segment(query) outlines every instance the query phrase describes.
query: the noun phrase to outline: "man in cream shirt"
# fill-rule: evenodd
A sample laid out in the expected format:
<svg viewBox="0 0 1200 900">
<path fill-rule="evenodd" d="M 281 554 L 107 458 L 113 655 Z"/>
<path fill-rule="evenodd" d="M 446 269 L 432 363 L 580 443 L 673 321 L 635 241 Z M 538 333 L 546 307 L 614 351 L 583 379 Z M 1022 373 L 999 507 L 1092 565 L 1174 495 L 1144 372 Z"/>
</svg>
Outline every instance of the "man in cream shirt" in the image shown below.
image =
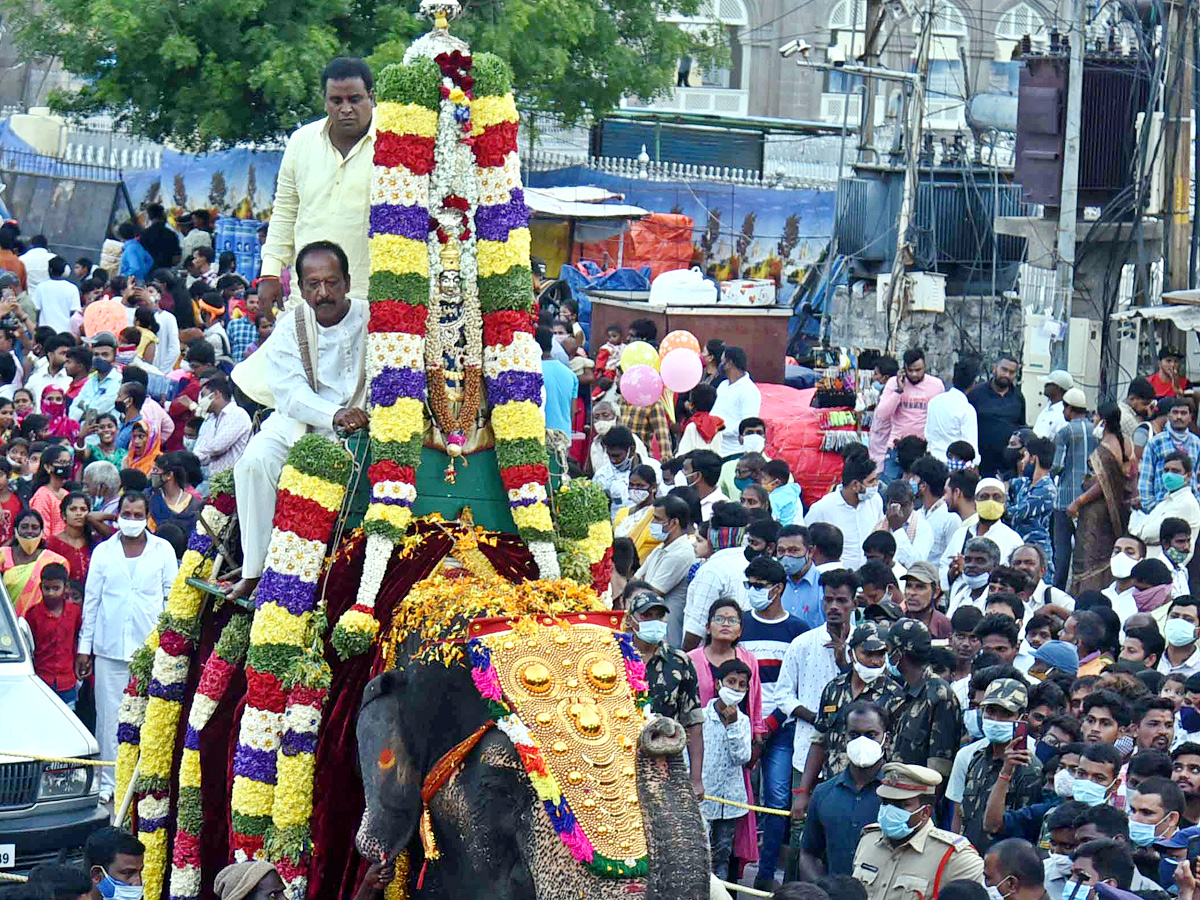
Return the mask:
<svg viewBox="0 0 1200 900">
<path fill-rule="evenodd" d="M 369 280 L 368 232 L 375 137 L 373 75 L 361 59 L 339 58 L 331 61 L 322 74 L 322 87 L 327 117 L 300 127 L 289 138 L 280 167 L 268 233 L 262 249 L 262 266 L 258 292 L 260 302 L 275 304 L 281 300 L 280 273 L 285 266 L 292 266 L 297 250 L 311 243 L 327 239 L 341 246 L 350 261 L 351 298 L 366 299 Z"/>
</svg>

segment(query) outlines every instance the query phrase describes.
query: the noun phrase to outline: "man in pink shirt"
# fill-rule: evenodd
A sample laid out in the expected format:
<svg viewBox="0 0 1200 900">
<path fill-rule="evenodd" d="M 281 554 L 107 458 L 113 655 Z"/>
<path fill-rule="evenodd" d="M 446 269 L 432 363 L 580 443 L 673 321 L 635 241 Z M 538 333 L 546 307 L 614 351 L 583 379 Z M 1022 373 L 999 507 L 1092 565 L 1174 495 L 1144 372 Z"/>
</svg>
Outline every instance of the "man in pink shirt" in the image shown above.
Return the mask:
<svg viewBox="0 0 1200 900">
<path fill-rule="evenodd" d="M 944 385 L 938 378 L 927 376 L 924 352 L 922 348 L 911 348 L 903 354 L 903 372 L 889 379 L 883 390 L 876 408 L 871 428 L 869 449 L 871 458 L 882 465 L 881 482 L 888 483 L 902 475 L 894 447 L 899 440 L 910 435 L 924 438 L 928 401 L 945 391 Z"/>
</svg>

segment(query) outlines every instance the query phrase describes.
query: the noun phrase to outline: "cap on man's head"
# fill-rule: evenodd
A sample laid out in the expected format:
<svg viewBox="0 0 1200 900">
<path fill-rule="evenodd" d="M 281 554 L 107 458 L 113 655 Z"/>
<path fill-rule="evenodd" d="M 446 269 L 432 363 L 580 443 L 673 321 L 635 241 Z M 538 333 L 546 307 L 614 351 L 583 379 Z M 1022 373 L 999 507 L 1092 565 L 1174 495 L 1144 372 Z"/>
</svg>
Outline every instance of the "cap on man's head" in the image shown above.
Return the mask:
<svg viewBox="0 0 1200 900">
<path fill-rule="evenodd" d="M 939 572 L 937 567 L 927 560 L 919 560 L 911 565 L 903 577 L 903 580 L 913 579 L 924 584 L 939 584 Z"/>
<path fill-rule="evenodd" d="M 1028 701 L 1028 689 L 1022 682 L 1009 678 L 1001 678 L 991 682 L 979 706 L 999 706 L 1013 713 L 1020 713 L 1026 708 Z"/>
<path fill-rule="evenodd" d="M 903 651 L 914 651 L 929 650 L 932 646 L 930 633 L 927 627 L 920 621 L 910 618 L 902 618 L 890 627 L 888 638 L 888 643 L 890 647 Z"/>
<path fill-rule="evenodd" d="M 1007 496 L 1007 489 L 1001 480 L 993 477 L 987 477 L 980 480 L 977 484 L 974 496 L 978 497 L 982 491 L 990 488 L 1000 490 Z"/>
<path fill-rule="evenodd" d="M 102 346 L 110 347 L 116 350 L 118 346 L 115 336 L 109 332 L 99 332 L 92 338 L 91 342 L 92 348 Z"/>
<path fill-rule="evenodd" d="M 876 789 L 877 796 L 884 800 L 904 800 L 916 797 L 933 794 L 942 781 L 942 777 L 937 771 L 924 766 L 891 762 L 883 766 L 881 772 L 881 785 Z"/>
<path fill-rule="evenodd" d="M 849 646 L 853 649 L 861 648 L 868 652 L 878 652 L 886 650 L 886 644 L 880 633 L 878 626 L 872 622 L 865 622 L 854 629 L 849 640 Z"/>
<path fill-rule="evenodd" d="M 863 614 L 868 621 L 873 621 L 880 629 L 879 636 L 886 641 L 889 623 L 898 621 L 904 617 L 904 612 L 896 602 L 888 598 L 884 598 L 877 603 L 867 606 Z"/>
<path fill-rule="evenodd" d="M 1158 359 L 1160 360 L 1168 358 L 1173 358 L 1178 359 L 1182 357 L 1180 351 L 1172 347 L 1165 346 L 1158 352 Z"/>
<path fill-rule="evenodd" d="M 1064 390 L 1069 390 L 1075 386 L 1074 380 L 1070 373 L 1064 370 L 1054 370 L 1039 379 L 1043 384 L 1054 384 Z"/>
<path fill-rule="evenodd" d="M 1200 837 L 1200 826 L 1189 826 L 1191 827 L 1181 828 L 1176 831 L 1169 837 L 1154 841 L 1154 846 L 1175 849 L 1183 849 L 1187 847 L 1191 839 L 1195 837 Z"/>
<path fill-rule="evenodd" d="M 1074 387 L 1064 393 L 1063 400 L 1064 405 L 1086 410 L 1088 407 L 1086 396 L 1081 388 Z"/>
<path fill-rule="evenodd" d="M 639 591 L 630 599 L 629 610 L 630 614 L 638 614 L 657 606 L 665 609 L 669 609 L 668 605 L 662 596 L 654 592 L 643 589 Z"/>
<path fill-rule="evenodd" d="M 1051 668 L 1073 675 L 1077 674 L 1079 666 L 1078 651 L 1074 644 L 1060 640 L 1051 640 L 1042 644 L 1033 654 L 1035 661 L 1041 661 Z"/>
</svg>

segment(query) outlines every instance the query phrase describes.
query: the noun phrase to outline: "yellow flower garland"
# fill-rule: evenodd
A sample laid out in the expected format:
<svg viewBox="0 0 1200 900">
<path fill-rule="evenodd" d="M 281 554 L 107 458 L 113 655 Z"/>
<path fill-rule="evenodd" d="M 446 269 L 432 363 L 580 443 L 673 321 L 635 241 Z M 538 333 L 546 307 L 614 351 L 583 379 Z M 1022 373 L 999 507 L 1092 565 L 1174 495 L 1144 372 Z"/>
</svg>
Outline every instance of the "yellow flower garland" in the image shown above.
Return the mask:
<svg viewBox="0 0 1200 900">
<path fill-rule="evenodd" d="M 262 605 L 254 617 L 251 630 L 251 643 L 258 646 L 269 644 L 284 644 L 290 646 L 303 646 L 307 640 L 309 624 L 312 617 L 312 613 L 305 613 L 299 616 L 294 615 L 288 610 L 272 602 Z"/>
<path fill-rule="evenodd" d="M 340 510 L 340 504 L 345 491 L 342 486 L 303 473 L 291 466 L 285 465 L 282 471 L 278 489 L 288 491 L 294 495 L 315 502 L 326 510 L 336 513 Z"/>
<path fill-rule="evenodd" d="M 377 131 L 391 132 L 400 135 L 408 134 L 426 138 L 436 138 L 438 112 L 416 104 L 385 101 L 378 104 L 375 111 L 375 123 Z"/>
<path fill-rule="evenodd" d="M 167 848 L 167 828 L 161 828 L 151 833 L 142 833 L 138 836 L 146 848 L 143 858 L 143 871 L 162 873 L 166 871 L 168 863 Z M 162 889 L 162 877 L 145 880 L 143 887 L 143 900 L 159 900 Z"/>
<path fill-rule="evenodd" d="M 277 763 L 277 780 L 273 810 L 273 820 L 277 828 L 307 825 L 312 813 L 312 792 L 315 770 L 315 756 L 310 753 L 300 753 L 293 756 L 279 755 Z"/>
<path fill-rule="evenodd" d="M 413 518 L 410 507 L 381 504 L 375 504 L 369 508 L 364 518 L 365 522 L 382 520 L 398 529 L 406 528 Z"/>
<path fill-rule="evenodd" d="M 420 400 L 412 398 L 400 398 L 392 406 L 375 406 L 370 417 L 370 430 L 372 438 L 385 441 L 405 442 L 424 431 L 424 405 Z"/>
<path fill-rule="evenodd" d="M 407 274 L 416 274 L 427 278 L 429 274 L 428 248 L 424 242 L 396 235 L 377 234 L 369 238 L 369 248 L 372 273 L 384 271 L 400 275 Z"/>
<path fill-rule="evenodd" d="M 531 236 L 528 228 L 511 229 L 507 241 L 478 240 L 477 245 L 478 272 L 480 278 L 506 273 L 515 266 L 528 266 L 531 244 Z"/>
<path fill-rule="evenodd" d="M 487 126 L 507 122 L 517 122 L 519 118 L 514 96 L 510 93 L 500 96 L 490 96 L 473 99 L 471 106 L 472 135 L 480 135 Z"/>
<path fill-rule="evenodd" d="M 243 814 L 251 816 L 270 816 L 272 809 L 275 786 L 263 783 L 241 775 L 234 777 L 231 799 L 232 808 Z"/>
<path fill-rule="evenodd" d="M 535 504 L 530 506 L 516 507 L 511 510 L 515 524 L 519 529 L 526 528 L 549 532 L 553 532 L 553 524 L 548 506 L 544 504 Z"/>
<path fill-rule="evenodd" d="M 517 440 L 525 438 L 539 440 L 544 438 L 545 426 L 541 410 L 537 404 L 527 400 L 500 405 L 493 410 L 492 421 L 496 437 L 501 440 Z"/>
</svg>

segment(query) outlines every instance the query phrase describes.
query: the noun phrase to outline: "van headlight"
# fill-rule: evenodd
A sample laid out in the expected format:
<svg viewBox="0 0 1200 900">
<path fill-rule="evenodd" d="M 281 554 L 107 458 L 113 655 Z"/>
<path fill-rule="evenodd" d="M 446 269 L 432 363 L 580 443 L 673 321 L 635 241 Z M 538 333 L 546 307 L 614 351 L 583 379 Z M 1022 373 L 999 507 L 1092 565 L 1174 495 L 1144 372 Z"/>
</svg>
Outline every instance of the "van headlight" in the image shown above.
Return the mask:
<svg viewBox="0 0 1200 900">
<path fill-rule="evenodd" d="M 58 763 L 50 763 L 45 766 L 40 781 L 38 795 L 39 800 L 55 799 L 82 796 L 87 792 L 91 778 L 90 767 Z"/>
</svg>

